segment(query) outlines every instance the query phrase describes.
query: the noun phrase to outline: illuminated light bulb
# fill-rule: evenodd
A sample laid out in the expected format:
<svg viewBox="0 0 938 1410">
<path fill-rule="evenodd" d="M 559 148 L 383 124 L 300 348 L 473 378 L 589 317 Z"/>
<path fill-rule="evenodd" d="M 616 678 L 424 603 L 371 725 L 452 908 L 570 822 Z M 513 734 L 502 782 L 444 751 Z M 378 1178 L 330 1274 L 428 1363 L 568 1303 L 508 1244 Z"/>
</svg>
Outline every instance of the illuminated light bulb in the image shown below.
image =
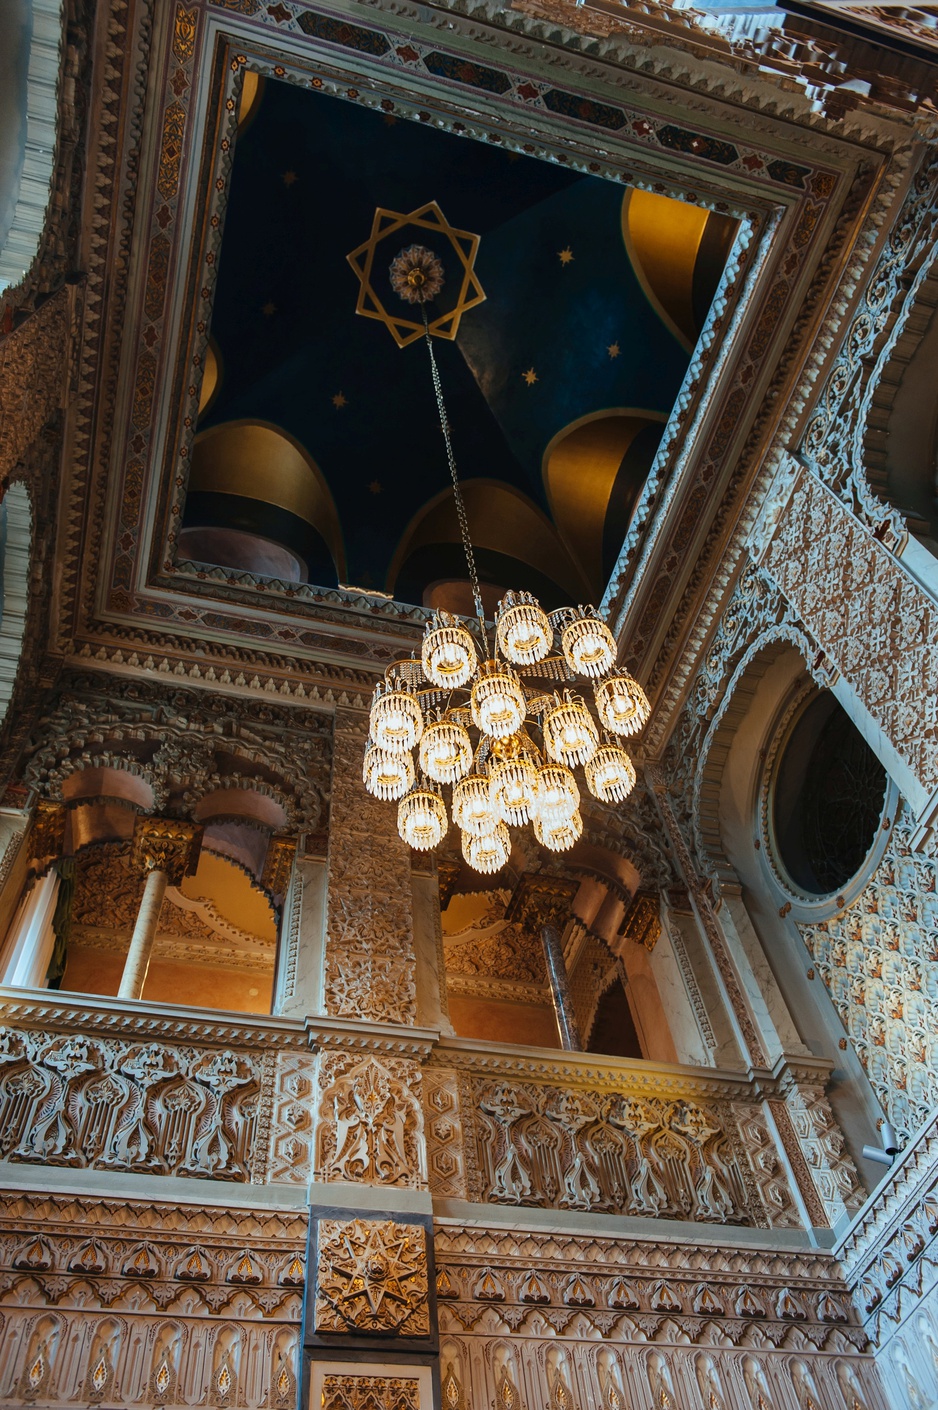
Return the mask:
<svg viewBox="0 0 938 1410">
<path fill-rule="evenodd" d="M 543 659 L 549 652 L 553 639 L 553 629 L 546 614 L 532 595 L 524 592 L 510 592 L 502 599 L 497 616 L 497 640 L 499 648 L 508 660 L 518 665 L 531 664 Z"/>
<path fill-rule="evenodd" d="M 498 821 L 492 806 L 488 779 L 478 774 L 469 774 L 454 786 L 452 798 L 452 810 L 454 820 L 461 829 L 474 835 L 480 836 L 491 832 L 496 828 Z"/>
<path fill-rule="evenodd" d="M 426 725 L 419 745 L 419 761 L 421 770 L 436 782 L 452 784 L 464 777 L 471 768 L 473 752 L 469 734 L 463 726 L 452 720 L 442 719 Z"/>
<path fill-rule="evenodd" d="M 370 716 L 370 734 L 378 747 L 392 754 L 407 753 L 415 747 L 423 731 L 423 715 L 416 697 L 406 689 L 392 688 L 386 693 L 376 695 L 372 704 Z"/>
<path fill-rule="evenodd" d="M 466 832 L 462 833 L 462 853 L 467 863 L 475 870 L 483 873 L 490 874 L 498 871 L 507 863 L 510 853 L 510 838 L 507 827 L 500 822 L 494 830 L 483 835 L 478 835 Z"/>
<path fill-rule="evenodd" d="M 570 817 L 557 823 L 544 823 L 539 817 L 534 820 L 534 831 L 538 842 L 554 852 L 565 851 L 572 847 L 582 834 L 583 828 L 581 814 L 575 809 Z"/>
<path fill-rule="evenodd" d="M 614 637 L 606 624 L 594 614 L 583 614 L 576 617 L 564 627 L 561 639 L 562 649 L 568 665 L 577 674 L 593 677 L 602 675 L 614 666 L 616 657 L 616 645 Z"/>
<path fill-rule="evenodd" d="M 524 754 L 517 757 L 497 761 L 490 768 L 489 775 L 491 803 L 496 814 L 503 822 L 515 825 L 521 825 L 528 821 L 535 804 L 538 780 L 536 768 Z"/>
<path fill-rule="evenodd" d="M 468 630 L 456 624 L 455 619 L 436 618 L 429 624 L 423 640 L 421 658 L 424 674 L 430 682 L 442 688 L 456 689 L 466 685 L 476 670 L 477 660 L 475 644 Z"/>
<path fill-rule="evenodd" d="M 597 710 L 603 723 L 611 732 L 626 736 L 638 732 L 648 720 L 650 712 L 649 702 L 643 688 L 626 672 L 619 672 L 597 683 L 594 689 Z"/>
<path fill-rule="evenodd" d="M 395 801 L 401 799 L 413 785 L 415 778 L 414 764 L 410 753 L 391 754 L 372 743 L 366 751 L 363 763 L 363 779 L 366 789 L 374 796 L 385 801 Z"/>
<path fill-rule="evenodd" d="M 537 791 L 534 812 L 535 821 L 539 820 L 548 827 L 567 821 L 578 808 L 580 797 L 575 777 L 570 770 L 561 765 L 552 764 L 540 768 L 537 773 Z"/>
<path fill-rule="evenodd" d="M 526 703 L 520 684 L 508 667 L 504 667 L 494 661 L 488 661 L 479 666 L 479 674 L 472 688 L 471 701 L 471 712 L 473 721 L 479 730 L 495 738 L 504 738 L 517 732 L 523 723 L 526 715 Z"/>
<path fill-rule="evenodd" d="M 598 731 L 594 721 L 583 701 L 568 694 L 564 700 L 560 701 L 547 712 L 543 721 L 543 730 L 545 746 L 550 757 L 557 762 L 571 766 L 585 763 L 594 754 L 599 742 Z"/>
<path fill-rule="evenodd" d="M 427 785 L 418 785 L 401 799 L 398 809 L 398 830 L 403 841 L 416 850 L 424 851 L 431 850 L 439 844 L 447 831 L 447 814 L 442 798 Z"/>
<path fill-rule="evenodd" d="M 627 798 L 636 783 L 635 768 L 629 756 L 623 748 L 614 744 L 601 745 L 583 768 L 589 788 L 595 797 L 606 803 L 621 802 Z"/>
</svg>

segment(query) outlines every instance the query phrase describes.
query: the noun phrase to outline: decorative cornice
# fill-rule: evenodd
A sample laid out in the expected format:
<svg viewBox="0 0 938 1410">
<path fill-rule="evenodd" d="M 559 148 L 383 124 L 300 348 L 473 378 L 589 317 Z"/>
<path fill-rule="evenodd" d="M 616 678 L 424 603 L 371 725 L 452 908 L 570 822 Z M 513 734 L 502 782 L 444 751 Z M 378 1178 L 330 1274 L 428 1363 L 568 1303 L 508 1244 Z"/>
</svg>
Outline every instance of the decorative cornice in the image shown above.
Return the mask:
<svg viewBox="0 0 938 1410">
<path fill-rule="evenodd" d="M 254 1019 L 240 1015 L 228 1022 L 221 1016 L 206 1020 L 203 1010 L 172 1010 L 167 1006 L 158 1007 L 139 1001 L 101 1000 L 93 996 L 72 995 L 60 1002 L 24 997 L 26 991 L 0 986 L 0 1021 L 12 1027 L 46 1027 L 63 1031 L 92 1032 L 142 1039 L 169 1039 L 193 1043 L 223 1046 L 235 1045 L 252 1049 L 289 1048 L 305 1049 L 307 1045 L 302 1023 L 284 1018 Z"/>
</svg>

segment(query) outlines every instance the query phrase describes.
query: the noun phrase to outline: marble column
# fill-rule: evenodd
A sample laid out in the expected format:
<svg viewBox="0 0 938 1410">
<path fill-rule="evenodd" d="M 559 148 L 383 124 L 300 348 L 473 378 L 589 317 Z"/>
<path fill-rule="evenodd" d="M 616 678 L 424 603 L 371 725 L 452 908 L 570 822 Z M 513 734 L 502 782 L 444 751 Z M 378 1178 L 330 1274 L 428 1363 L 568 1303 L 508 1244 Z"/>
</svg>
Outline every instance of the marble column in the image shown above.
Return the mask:
<svg viewBox="0 0 938 1410">
<path fill-rule="evenodd" d="M 537 928 L 541 939 L 550 990 L 562 1049 L 570 1051 L 582 1051 L 563 950 L 562 937 L 563 928 L 570 917 L 570 905 L 579 888 L 579 882 L 548 873 L 535 873 L 522 877 L 506 909 L 506 919 L 520 922 Z"/>
<path fill-rule="evenodd" d="M 196 869 L 202 832 L 199 826 L 182 820 L 140 816 L 136 821 L 131 857 L 131 867 L 147 876 L 118 992 L 119 998 L 138 999 L 142 996 L 159 922 L 163 900 L 168 884 L 177 885 Z"/>
</svg>

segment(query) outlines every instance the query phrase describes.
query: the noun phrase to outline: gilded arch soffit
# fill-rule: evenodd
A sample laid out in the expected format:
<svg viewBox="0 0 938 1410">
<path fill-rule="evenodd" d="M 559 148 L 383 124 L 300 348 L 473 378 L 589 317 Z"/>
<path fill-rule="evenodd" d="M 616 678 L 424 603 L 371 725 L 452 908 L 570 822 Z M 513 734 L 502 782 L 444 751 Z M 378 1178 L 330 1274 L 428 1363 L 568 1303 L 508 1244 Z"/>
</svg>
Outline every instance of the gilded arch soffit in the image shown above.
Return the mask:
<svg viewBox="0 0 938 1410">
<path fill-rule="evenodd" d="M 701 544 L 745 493 L 749 463 L 772 424 L 768 387 L 796 367 L 815 303 L 824 295 L 831 252 L 853 239 L 863 199 L 878 178 L 879 161 L 871 151 L 693 93 L 679 118 L 674 88 L 562 47 L 549 53 L 515 33 L 508 67 L 499 33 L 449 14 L 423 26 L 401 12 L 390 21 L 368 9 L 342 16 L 306 5 L 255 6 L 252 0 L 176 4 L 150 55 L 151 92 L 142 141 L 154 151 L 150 177 L 136 191 L 135 236 L 123 320 L 124 356 L 115 360 L 113 441 L 88 438 L 88 453 L 73 457 L 70 511 L 64 525 L 69 556 L 87 566 L 64 598 L 60 620 L 64 647 L 122 663 L 159 650 L 167 661 L 192 659 L 186 642 L 197 639 L 216 681 L 215 661 L 254 661 L 266 687 L 288 695 L 298 674 L 318 687 L 367 690 L 375 670 L 413 645 L 425 618 L 422 610 L 300 585 L 263 584 L 226 570 L 203 571 L 174 559 L 175 528 L 185 490 L 235 136 L 238 95 L 245 71 L 254 71 L 646 188 L 720 208 L 742 219 L 750 236 L 739 241 L 670 424 L 638 519 L 641 533 L 615 587 L 636 581 L 644 604 L 635 637 L 636 658 L 649 663 L 661 646 L 661 630 Z M 87 365 L 80 395 L 93 399 Z M 93 336 L 86 341 L 87 360 L 99 351 Z"/>
</svg>

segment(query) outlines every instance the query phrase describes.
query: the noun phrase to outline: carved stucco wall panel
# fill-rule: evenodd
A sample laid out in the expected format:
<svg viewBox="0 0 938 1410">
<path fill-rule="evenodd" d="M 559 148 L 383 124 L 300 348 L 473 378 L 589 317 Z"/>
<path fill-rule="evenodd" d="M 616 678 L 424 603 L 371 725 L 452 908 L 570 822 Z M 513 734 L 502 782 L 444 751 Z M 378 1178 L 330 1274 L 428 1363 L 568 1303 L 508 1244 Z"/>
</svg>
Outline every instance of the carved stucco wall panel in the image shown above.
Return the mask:
<svg viewBox="0 0 938 1410">
<path fill-rule="evenodd" d="M 325 1052 L 319 1059 L 316 1130 L 315 1179 L 322 1181 L 339 1181 L 377 1185 L 427 1188 L 423 1111 L 421 1107 L 421 1071 L 419 1059 L 371 1054 Z"/>
<path fill-rule="evenodd" d="M 737 1410 L 812 1406 L 802 1392 L 809 1389 L 815 1410 L 841 1405 L 845 1387 L 857 1397 L 845 1401 L 850 1410 L 881 1410 L 885 1403 L 835 1259 L 817 1251 L 724 1250 L 718 1243 L 698 1242 L 691 1258 L 686 1244 L 513 1231 L 453 1224 L 437 1230 L 443 1379 L 453 1376 L 453 1403 L 493 1405 L 499 1410 L 582 1410 L 669 1409 L 684 1405 Z"/>
<path fill-rule="evenodd" d="M 393 809 L 368 795 L 362 784 L 361 765 L 368 723 L 363 716 L 344 710 L 336 714 L 333 768 L 333 803 L 330 828 L 328 881 L 325 1000 L 330 1015 L 404 1024 L 415 1022 L 417 1015 L 410 852 L 397 835 Z"/>
<path fill-rule="evenodd" d="M 183 1021 L 164 1024 L 148 1015 L 119 1018 L 114 1026 L 138 1036 L 111 1037 L 84 1007 L 63 1014 L 41 1004 L 32 1018 L 45 1026 L 0 1026 L 0 1159 L 14 1163 L 254 1183 L 303 1183 L 310 1177 L 315 1061 L 298 1035 L 261 1023 L 240 1029 L 221 1029 L 219 1045 L 205 1046 L 207 1025 Z M 17 1006 L 8 1002 L 9 1019 Z"/>
<path fill-rule="evenodd" d="M 887 767 L 918 815 L 923 814 L 938 786 L 938 607 L 895 557 L 809 470 L 799 473 L 787 506 L 762 562 L 850 687 L 870 723 L 864 730 L 862 716 L 856 723 L 886 758 Z"/>
<path fill-rule="evenodd" d="M 661 1098 L 630 1090 L 626 1073 L 609 1074 L 609 1088 L 564 1085 L 539 1077 L 536 1062 L 524 1061 L 529 1080 L 518 1080 L 518 1060 L 500 1077 L 444 1068 L 442 1053 L 426 1072 L 424 1094 L 430 1188 L 435 1195 L 485 1203 L 777 1228 L 800 1227 L 803 1221 L 796 1191 L 809 1194 L 808 1219 L 820 1227 L 841 1218 L 845 1199 L 853 1208 L 857 1201 L 856 1174 L 838 1143 L 839 1135 L 820 1092 L 811 1106 L 800 1092 L 785 1099 L 798 1107 L 788 1118 L 789 1151 L 760 1102 L 682 1092 L 679 1079 Z"/>
<path fill-rule="evenodd" d="M 861 1323 L 874 1348 L 881 1377 L 896 1406 L 908 1406 L 915 1410 L 933 1410 L 938 1379 L 938 1119 L 934 1115 L 890 1172 L 885 1184 L 837 1249 Z"/>
<path fill-rule="evenodd" d="M 46 1407 L 131 1404 L 183 1408 L 194 1404 L 260 1410 L 293 1410 L 296 1397 L 296 1354 L 304 1277 L 305 1211 L 287 1213 L 106 1200 L 99 1197 L 46 1196 L 7 1191 L 0 1212 L 0 1403 Z"/>
<path fill-rule="evenodd" d="M 877 1097 L 903 1140 L 908 1139 L 934 1110 L 938 1067 L 938 858 L 915 852 L 911 844 L 913 828 L 908 808 L 902 805 L 884 858 L 862 894 L 845 911 L 817 924 L 798 923 L 797 928 L 829 992 L 849 1037 L 869 1077 Z"/>
<path fill-rule="evenodd" d="M 426 1229 L 421 1225 L 388 1220 L 319 1218 L 316 1229 L 316 1273 L 313 1328 L 317 1334 L 395 1335 L 409 1338 L 430 1336 L 429 1280 Z"/>
</svg>

